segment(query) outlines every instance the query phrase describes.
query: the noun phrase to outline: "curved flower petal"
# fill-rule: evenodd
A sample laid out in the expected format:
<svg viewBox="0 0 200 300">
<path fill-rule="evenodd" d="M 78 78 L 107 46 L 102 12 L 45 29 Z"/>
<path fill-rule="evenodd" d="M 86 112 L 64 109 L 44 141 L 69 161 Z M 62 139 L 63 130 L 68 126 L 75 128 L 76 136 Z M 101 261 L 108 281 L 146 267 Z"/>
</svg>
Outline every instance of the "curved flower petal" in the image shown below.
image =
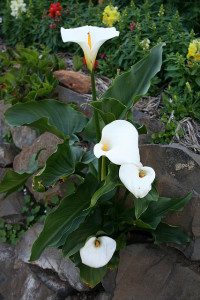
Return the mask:
<svg viewBox="0 0 200 300">
<path fill-rule="evenodd" d="M 151 189 L 151 185 L 153 181 L 155 178 L 155 172 L 152 168 L 148 167 L 142 167 L 144 166 L 139 167 L 133 164 L 125 164 L 120 167 L 119 172 L 119 177 L 122 182 L 129 191 L 137 198 L 142 198 L 146 196 Z"/>
<path fill-rule="evenodd" d="M 63 42 L 75 42 L 79 44 L 83 50 L 87 65 L 89 70 L 92 71 L 93 69 L 97 53 L 101 45 L 106 41 L 114 37 L 119 36 L 119 33 L 114 27 L 110 28 L 104 28 L 93 26 L 82 26 L 84 27 L 80 27 L 71 29 L 67 29 L 61 28 L 61 35 Z"/>
<path fill-rule="evenodd" d="M 94 237 L 90 238 L 85 244 L 83 248 L 80 249 L 80 254 L 83 265 L 84 264 L 90 267 L 97 268 L 99 268 L 105 265 L 109 262 L 113 255 L 116 249 L 116 242 L 112 238 L 105 236 L 103 236 L 98 238 Z"/>
<path fill-rule="evenodd" d="M 102 133 L 102 137 L 99 143 L 94 146 L 94 155 L 98 158 L 102 156 L 106 156 L 109 160 L 115 164 L 120 165 L 130 163 L 140 164 L 140 158 L 138 144 L 138 133 L 136 129 L 130 122 L 123 120 L 117 120 L 110 123 L 103 128 Z"/>
</svg>

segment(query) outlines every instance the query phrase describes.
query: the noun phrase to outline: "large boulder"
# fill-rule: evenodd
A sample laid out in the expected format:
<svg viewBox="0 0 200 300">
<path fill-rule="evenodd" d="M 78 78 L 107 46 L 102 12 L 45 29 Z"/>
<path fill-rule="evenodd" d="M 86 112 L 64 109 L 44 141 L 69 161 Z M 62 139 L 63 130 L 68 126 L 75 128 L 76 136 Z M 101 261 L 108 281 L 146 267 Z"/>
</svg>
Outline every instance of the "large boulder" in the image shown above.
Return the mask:
<svg viewBox="0 0 200 300">
<path fill-rule="evenodd" d="M 164 146 L 162 145 L 141 145 L 140 148 L 141 161 L 144 166 L 150 166 L 155 170 L 157 182 L 156 186 L 159 192 L 160 196 L 176 198 L 183 197 L 192 190 L 192 198 L 190 201 L 181 212 L 171 212 L 165 220 L 167 223 L 183 227 L 192 238 L 193 240 L 190 244 L 177 246 L 179 245 L 173 245 L 177 247 L 189 258 L 193 260 L 200 260 L 200 187 L 199 183 L 200 173 L 200 156 L 177 144 Z"/>
<path fill-rule="evenodd" d="M 120 300 L 124 299 L 129 300 L 155 300 L 153 299 L 162 300 L 167 300 L 171 299 L 176 300 L 198 300 L 200 293 L 200 277 L 198 271 L 198 265 L 194 263 L 193 265 L 183 257 L 179 255 L 176 251 L 171 251 L 170 255 L 167 251 L 159 249 L 156 245 L 138 244 L 133 244 L 120 251 L 120 260 L 116 282 L 116 288 L 112 300 Z"/>
<path fill-rule="evenodd" d="M 73 264 L 71 260 L 62 256 L 62 251 L 58 249 L 54 248 L 47 248 L 41 256 L 39 260 L 35 261 L 33 264 L 43 269 L 48 269 L 53 271 L 57 273 L 60 279 L 64 281 L 68 281 L 73 288 L 79 291 L 86 291 L 90 289 L 80 280 L 79 269 Z M 37 222 L 33 227 L 26 232 L 18 245 L 18 249 L 17 250 L 18 254 L 18 258 L 24 262 L 28 263 L 30 258 L 32 245 L 42 230 L 43 226 Z"/>
</svg>

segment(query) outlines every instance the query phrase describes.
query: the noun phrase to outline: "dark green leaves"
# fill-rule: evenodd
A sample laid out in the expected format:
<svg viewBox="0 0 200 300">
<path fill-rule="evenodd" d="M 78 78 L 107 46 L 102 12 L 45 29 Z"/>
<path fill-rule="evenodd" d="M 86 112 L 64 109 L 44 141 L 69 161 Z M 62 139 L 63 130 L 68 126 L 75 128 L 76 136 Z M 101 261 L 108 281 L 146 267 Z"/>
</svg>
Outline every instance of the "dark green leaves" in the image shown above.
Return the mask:
<svg viewBox="0 0 200 300">
<path fill-rule="evenodd" d="M 126 106 L 121 103 L 121 102 L 115 99 L 109 98 L 104 98 L 103 100 L 92 102 L 90 104 L 101 116 L 105 124 L 107 124 L 117 119 L 122 119 L 124 116 L 125 111 L 126 113 Z"/>
<path fill-rule="evenodd" d="M 106 177 L 104 185 L 99 189 L 96 191 L 91 200 L 91 207 L 95 205 L 98 200 L 101 196 L 110 192 L 114 190 L 116 186 L 118 186 L 122 184 L 119 178 L 119 173 L 118 166 L 114 165 L 115 164 L 110 164 L 109 166 L 108 173 L 107 177 Z"/>
<path fill-rule="evenodd" d="M 8 170 L 4 176 L 0 184 L 0 193 L 5 193 L 6 191 L 6 195 L 3 197 L 5 198 L 12 193 L 16 191 L 22 186 L 24 185 L 27 180 L 31 175 L 32 174 L 26 173 L 20 174 L 15 172 L 11 170 Z"/>
<path fill-rule="evenodd" d="M 75 169 L 75 162 L 79 161 L 82 153 L 82 148 L 80 147 L 74 146 L 70 146 L 68 140 L 65 140 L 63 144 L 58 144 L 57 150 L 47 159 L 45 166 L 40 172 L 39 174 L 34 177 L 35 190 L 36 189 L 37 191 L 38 183 L 39 183 L 45 186 L 50 186 L 55 184 L 57 180 L 61 179 L 60 178 L 70 174 L 74 173 Z"/>
<path fill-rule="evenodd" d="M 127 110 L 133 106 L 137 101 L 140 97 L 140 95 L 146 94 L 150 86 L 150 82 L 152 77 L 156 75 L 156 73 L 160 71 L 162 62 L 162 48 L 163 44 L 160 44 L 151 49 L 149 55 L 144 58 L 133 66 L 130 70 L 117 77 L 111 87 L 102 95 L 101 99 L 106 98 L 114 98 L 118 100 L 127 107 Z"/>
<path fill-rule="evenodd" d="M 45 248 L 56 245 L 61 244 L 60 241 L 63 240 L 63 243 L 67 237 L 70 233 L 78 228 L 80 224 L 84 221 L 85 217 L 89 214 L 90 210 L 85 208 L 89 207 L 91 197 L 95 190 L 97 185 L 96 179 L 92 175 L 88 175 L 84 183 L 78 187 L 76 192 L 69 196 L 62 199 L 61 203 L 55 211 L 47 216 L 44 226 L 43 230 L 33 245 L 32 250 L 30 261 L 38 260 Z"/>
<path fill-rule="evenodd" d="M 143 198 L 135 198 L 133 195 L 134 200 L 135 212 L 136 219 L 138 219 L 147 209 L 150 203 L 150 201 L 158 201 L 158 196 L 159 196 L 157 191 L 155 187 L 156 186 L 153 186 L 150 192 Z"/>
<path fill-rule="evenodd" d="M 148 208 L 141 216 L 142 221 L 148 224 L 154 229 L 156 229 L 156 228 L 161 221 L 162 218 L 166 216 L 169 211 L 182 211 L 184 207 L 189 201 L 191 198 L 191 192 L 184 197 L 179 199 L 163 198 L 159 198 L 157 202 L 153 202 L 153 201 L 149 204 Z"/>
<path fill-rule="evenodd" d="M 69 135 L 70 137 L 73 133 L 80 132 L 86 126 L 87 122 L 87 118 L 81 113 L 75 110 L 69 106 L 64 103 L 59 102 L 54 100 L 45 100 L 37 102 L 35 101 L 24 103 L 17 104 L 9 108 L 5 113 L 5 118 L 9 125 L 14 126 L 21 126 L 25 125 L 51 132 L 61 138 Z"/>
<path fill-rule="evenodd" d="M 83 247 L 87 239 L 91 236 L 95 236 L 97 232 L 101 229 L 101 222 L 102 220 L 100 212 L 97 211 L 86 219 L 84 223 L 80 225 L 78 229 L 77 229 L 73 232 L 66 238 L 65 243 L 62 248 L 63 254 L 64 256 L 68 256 L 68 257 L 74 254 L 78 251 Z"/>
<path fill-rule="evenodd" d="M 156 230 L 152 231 L 152 235 L 154 236 L 156 242 L 160 243 L 165 242 L 173 242 L 179 244 L 190 242 L 190 238 L 189 237 L 182 228 L 174 226 L 169 225 L 161 222 L 157 227 Z"/>
<path fill-rule="evenodd" d="M 92 288 L 96 286 L 102 279 L 106 273 L 107 269 L 107 266 L 104 266 L 100 268 L 92 268 L 87 266 L 83 264 L 81 264 L 78 266 L 80 270 L 80 276 L 81 280 Z"/>
</svg>

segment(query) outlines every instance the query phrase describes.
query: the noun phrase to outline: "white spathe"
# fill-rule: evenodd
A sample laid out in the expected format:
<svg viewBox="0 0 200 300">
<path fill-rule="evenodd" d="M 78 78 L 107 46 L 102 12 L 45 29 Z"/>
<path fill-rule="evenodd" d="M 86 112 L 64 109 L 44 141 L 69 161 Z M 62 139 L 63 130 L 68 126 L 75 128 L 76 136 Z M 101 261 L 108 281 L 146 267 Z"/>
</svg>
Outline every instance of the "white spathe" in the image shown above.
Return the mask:
<svg viewBox="0 0 200 300">
<path fill-rule="evenodd" d="M 92 237 L 85 243 L 84 247 L 80 249 L 80 256 L 83 264 L 93 268 L 99 268 L 104 266 L 109 262 L 113 255 L 116 249 L 116 241 L 111 238 L 106 236 L 102 236 L 102 237 L 95 238 L 97 237 Z M 98 242 L 98 248 L 95 243 L 97 240 Z"/>
<path fill-rule="evenodd" d="M 138 144 L 138 133 L 136 129 L 130 122 L 123 120 L 117 120 L 110 123 L 103 128 L 102 132 L 102 136 L 100 142 L 94 146 L 94 155 L 98 158 L 102 156 L 106 156 L 112 163 L 119 165 L 130 163 L 133 163 L 140 166 L 140 158 Z M 105 143 L 107 147 L 107 151 L 103 150 Z"/>
<path fill-rule="evenodd" d="M 90 26 L 86 25 L 88 26 L 79 27 L 71 29 L 67 29 L 61 28 L 61 35 L 63 42 L 74 42 L 78 43 L 81 47 L 84 53 L 88 69 L 92 72 L 94 65 L 97 54 L 98 51 L 101 45 L 106 41 L 114 37 L 119 36 L 119 31 L 116 31 L 115 27 L 109 28 L 103 28 L 94 26 Z M 88 33 L 90 34 L 91 45 L 91 49 L 88 42 Z"/>
<path fill-rule="evenodd" d="M 155 171 L 150 167 L 137 166 L 133 164 L 122 164 L 119 170 L 119 177 L 122 182 L 127 189 L 137 198 L 142 198 L 146 196 L 149 192 L 151 189 L 153 180 L 154 182 L 155 176 Z M 143 174 L 142 177 L 140 177 L 140 174 Z"/>
</svg>

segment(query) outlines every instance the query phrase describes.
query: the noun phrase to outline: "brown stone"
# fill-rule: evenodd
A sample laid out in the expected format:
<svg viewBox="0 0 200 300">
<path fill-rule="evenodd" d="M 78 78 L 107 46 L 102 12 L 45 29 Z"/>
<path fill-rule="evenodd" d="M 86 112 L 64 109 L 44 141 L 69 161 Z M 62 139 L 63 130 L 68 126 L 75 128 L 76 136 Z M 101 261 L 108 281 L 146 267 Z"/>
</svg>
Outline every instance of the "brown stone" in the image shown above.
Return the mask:
<svg viewBox="0 0 200 300">
<path fill-rule="evenodd" d="M 16 156 L 14 161 L 13 164 L 14 171 L 19 172 L 24 172 L 27 170 L 28 164 L 32 155 L 37 152 L 42 148 L 46 148 L 46 150 L 41 151 L 38 158 L 38 163 L 40 166 L 44 166 L 47 159 L 56 149 L 58 144 L 63 142 L 63 140 L 58 138 L 58 137 L 51 133 L 47 132 L 46 132 L 37 138 L 31 146 L 27 146 L 23 148 L 19 155 Z M 37 201 L 41 201 L 45 199 L 46 203 L 47 202 L 55 195 L 56 195 L 60 193 L 60 186 L 58 185 L 52 188 L 49 188 L 47 192 L 43 193 L 35 192 L 32 189 L 32 184 L 33 176 L 31 176 L 28 180 L 26 184 L 26 185 Z"/>
<path fill-rule="evenodd" d="M 133 244 L 120 251 L 120 260 L 116 282 L 116 287 L 113 300 L 155 300 L 153 299 L 162 300 L 173 300 L 177 299 L 186 300 L 198 300 L 200 293 L 200 277 L 196 270 L 198 269 L 193 270 L 189 262 L 186 261 L 175 252 L 169 255 L 168 253 L 160 249 L 156 246 L 143 244 Z"/>
<path fill-rule="evenodd" d="M 60 83 L 64 85 L 68 88 L 81 94 L 84 94 L 91 93 L 91 81 L 90 77 L 86 75 L 79 72 L 63 70 L 59 70 L 54 72 L 54 75 L 59 82 Z"/>
</svg>

